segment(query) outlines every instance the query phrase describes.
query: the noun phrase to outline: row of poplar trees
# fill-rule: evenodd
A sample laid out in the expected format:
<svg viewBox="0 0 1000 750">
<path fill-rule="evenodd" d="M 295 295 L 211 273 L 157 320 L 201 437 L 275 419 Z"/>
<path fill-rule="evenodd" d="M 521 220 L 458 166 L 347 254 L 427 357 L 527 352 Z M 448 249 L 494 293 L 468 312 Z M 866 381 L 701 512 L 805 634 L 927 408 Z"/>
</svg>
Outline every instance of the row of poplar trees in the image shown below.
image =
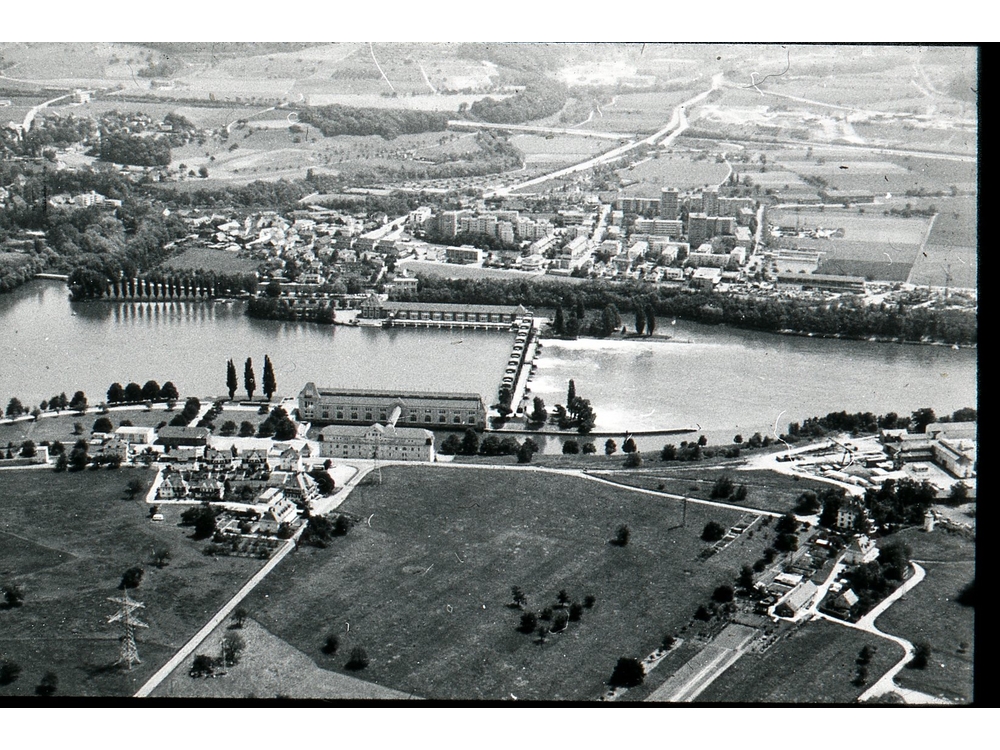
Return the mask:
<svg viewBox="0 0 1000 750">
<path fill-rule="evenodd" d="M 269 401 L 277 388 L 276 379 L 272 363 L 268 356 L 265 356 L 262 378 L 262 392 Z M 245 361 L 243 383 L 249 400 L 253 400 L 253 395 L 257 388 L 252 360 L 249 356 Z M 227 384 L 230 400 L 234 398 L 239 385 L 236 367 L 232 359 L 227 362 Z"/>
</svg>

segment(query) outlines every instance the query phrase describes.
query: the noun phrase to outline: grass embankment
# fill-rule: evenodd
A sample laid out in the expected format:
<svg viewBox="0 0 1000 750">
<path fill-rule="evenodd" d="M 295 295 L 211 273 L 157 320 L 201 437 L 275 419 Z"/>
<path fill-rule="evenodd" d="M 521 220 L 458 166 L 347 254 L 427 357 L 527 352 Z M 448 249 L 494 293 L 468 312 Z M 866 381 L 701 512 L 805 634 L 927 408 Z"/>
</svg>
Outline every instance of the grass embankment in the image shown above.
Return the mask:
<svg viewBox="0 0 1000 750">
<path fill-rule="evenodd" d="M 530 472 L 399 466 L 383 469 L 383 484 L 367 483 L 357 489 L 340 509 L 360 519 L 348 535 L 324 550 L 303 548 L 292 555 L 249 598 L 246 607 L 259 623 L 328 669 L 342 671 L 353 646 L 364 646 L 372 662 L 358 677 L 427 699 L 507 699 L 596 700 L 620 655 L 644 656 L 658 647 L 663 635 L 689 628 L 693 614 L 719 584 L 733 581 L 741 565 L 759 557 L 765 538 L 743 539 L 706 561 L 698 558 L 706 544 L 698 538 L 707 520 L 734 523 L 741 513 L 691 506 L 685 528 L 680 528 L 681 510 L 677 501 L 661 500 L 581 479 Z M 522 587 L 532 612 L 556 605 L 559 589 L 566 589 L 574 602 L 593 594 L 597 603 L 562 634 L 551 634 L 545 644 L 517 630 L 522 612 L 509 606 L 512 586 Z M 624 548 L 608 544 L 620 523 L 631 527 L 631 541 Z M 341 649 L 332 657 L 320 651 L 329 633 L 338 635 Z M 658 669 L 657 678 L 670 676 Z"/>
<path fill-rule="evenodd" d="M 955 598 L 975 576 L 975 542 L 959 534 L 939 528 L 929 534 L 915 528 L 902 532 L 897 536 L 911 546 L 913 559 L 918 560 L 927 573 L 925 579 L 891 607 L 875 623 L 884 632 L 900 636 L 914 643 L 927 642 L 933 651 L 924 670 L 904 668 L 895 679 L 900 686 L 961 703 L 971 702 L 973 687 L 974 637 L 974 609 L 958 603 Z"/>
<path fill-rule="evenodd" d="M 825 621 L 814 621 L 792 630 L 763 654 L 746 653 L 698 697 L 697 702 L 782 703 L 852 703 L 872 682 L 883 674 L 903 656 L 903 649 L 888 640 L 856 630 Z M 869 677 L 864 685 L 853 685 L 858 667 L 856 660 L 865 644 L 876 650 L 867 668 Z"/>
<path fill-rule="evenodd" d="M 143 407 L 125 410 L 111 410 L 106 414 L 91 413 L 83 414 L 67 411 L 58 416 L 48 417 L 43 416 L 36 421 L 27 420 L 6 424 L 0 424 L 0 446 L 5 446 L 10 442 L 18 446 L 25 440 L 30 439 L 39 445 L 42 441 L 61 441 L 69 450 L 80 438 L 89 439 L 95 421 L 104 415 L 111 420 L 113 427 L 117 428 L 126 420 L 138 427 L 155 427 L 163 422 L 168 422 L 179 411 L 182 404 L 173 412 L 167 412 L 161 403 L 155 409 L 148 411 Z M 74 434 L 74 426 L 78 422 L 82 428 L 81 434 Z"/>
<path fill-rule="evenodd" d="M 40 470 L 0 471 L 0 582 L 14 581 L 25 591 L 22 607 L 0 609 L 0 660 L 14 660 L 22 669 L 19 679 L 0 688 L 0 696 L 32 696 L 44 673 L 51 671 L 58 676 L 57 696 L 123 696 L 132 694 L 260 567 L 260 561 L 237 558 L 208 558 L 201 552 L 206 543 L 191 541 L 189 528 L 178 528 L 180 509 L 164 508 L 165 523 L 151 523 L 147 505 L 140 500 L 126 500 L 125 488 L 130 478 L 142 478 L 144 496 L 154 472 L 135 469 L 105 470 L 59 473 Z M 141 664 L 126 672 L 114 666 L 119 654 L 119 628 L 105 621 L 117 608 L 107 597 L 116 595 L 123 571 L 137 564 L 146 570 L 140 586 L 132 595 L 147 606 L 135 614 L 150 627 L 136 631 Z M 149 563 L 154 548 L 167 547 L 173 555 L 168 565 L 160 570 Z"/>
</svg>

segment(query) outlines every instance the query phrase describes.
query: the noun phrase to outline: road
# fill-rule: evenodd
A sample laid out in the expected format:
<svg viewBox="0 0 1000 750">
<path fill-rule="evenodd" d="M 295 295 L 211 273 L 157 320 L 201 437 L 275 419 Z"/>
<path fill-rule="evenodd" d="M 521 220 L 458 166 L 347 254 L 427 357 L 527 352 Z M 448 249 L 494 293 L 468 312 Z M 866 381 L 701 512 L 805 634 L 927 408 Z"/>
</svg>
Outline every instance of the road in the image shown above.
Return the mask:
<svg viewBox="0 0 1000 750">
<path fill-rule="evenodd" d="M 643 145 L 654 145 L 661 140 L 660 147 L 668 147 L 688 126 L 684 109 L 701 101 L 720 86 L 722 81 L 722 73 L 713 76 L 711 88 L 676 106 L 671 119 L 665 127 L 644 139 L 630 142 L 602 154 L 579 163 L 517 184 L 484 192 L 484 198 L 506 196 L 514 191 L 533 186 L 554 179 L 590 169 L 601 164 L 613 161 Z"/>
<path fill-rule="evenodd" d="M 57 102 L 70 97 L 72 94 L 66 94 L 47 101 L 31 109 L 26 115 L 22 125 L 22 134 L 26 134 L 30 131 L 32 123 L 39 111 Z"/>
</svg>

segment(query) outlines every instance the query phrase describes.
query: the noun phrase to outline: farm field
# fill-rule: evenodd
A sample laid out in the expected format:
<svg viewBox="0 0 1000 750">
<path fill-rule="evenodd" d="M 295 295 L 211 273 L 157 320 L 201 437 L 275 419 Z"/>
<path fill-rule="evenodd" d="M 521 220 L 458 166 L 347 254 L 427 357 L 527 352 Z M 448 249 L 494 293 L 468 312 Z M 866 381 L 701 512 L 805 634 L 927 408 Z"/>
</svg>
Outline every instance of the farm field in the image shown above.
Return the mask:
<svg viewBox="0 0 1000 750">
<path fill-rule="evenodd" d="M 725 163 L 717 162 L 712 158 L 697 160 L 686 154 L 668 153 L 644 161 L 636 166 L 618 170 L 619 177 L 631 183 L 627 189 L 632 194 L 639 194 L 643 191 L 653 191 L 650 195 L 658 195 L 662 187 L 675 187 L 682 190 L 717 185 L 727 177 L 729 170 Z"/>
<path fill-rule="evenodd" d="M 152 693 L 153 698 L 268 699 L 281 697 L 310 700 L 405 700 L 412 696 L 350 676 L 319 667 L 310 657 L 272 634 L 251 619 L 244 621 L 242 628 L 235 628 L 232 619 L 222 622 L 203 644 Z M 192 678 L 189 674 L 196 654 L 218 655 L 221 651 L 222 637 L 236 633 L 244 640 L 246 647 L 238 664 L 227 667 L 224 677 L 209 679 Z M 324 663 L 343 662 L 348 658 L 348 653 L 322 657 Z"/>
<path fill-rule="evenodd" d="M 920 562 L 927 572 L 925 579 L 877 620 L 877 626 L 885 632 L 900 636 L 914 643 L 925 641 L 932 646 L 932 654 L 925 669 L 903 669 L 895 679 L 901 686 L 966 704 L 972 701 L 975 617 L 973 608 L 964 606 L 954 600 L 975 575 L 975 542 L 940 528 L 930 534 L 917 530 L 907 530 L 897 535 L 913 549 L 912 558 Z"/>
<path fill-rule="evenodd" d="M 908 283 L 942 287 L 947 284 L 952 288 L 976 289 L 978 281 L 978 253 L 976 247 L 926 245 L 922 253 L 917 255 L 908 279 Z"/>
<path fill-rule="evenodd" d="M 205 247 L 188 247 L 178 254 L 171 257 L 162 264 L 163 268 L 181 271 L 199 269 L 221 273 L 233 274 L 244 273 L 254 273 L 259 265 L 257 261 L 249 258 L 242 258 L 231 252 Z"/>
<path fill-rule="evenodd" d="M 976 196 L 960 196 L 953 198 L 939 198 L 917 199 L 913 201 L 915 208 L 933 204 L 938 208 L 939 212 L 928 240 L 928 245 L 941 246 L 976 247 L 978 238 L 977 227 L 978 211 Z"/>
<path fill-rule="evenodd" d="M 820 227 L 829 229 L 844 228 L 844 237 L 829 239 L 828 244 L 859 243 L 877 243 L 896 246 L 907 245 L 920 245 L 930 223 L 930 218 L 915 217 L 909 219 L 871 214 L 859 215 L 857 209 L 819 211 L 814 209 L 784 210 L 769 210 L 769 220 L 772 224 L 782 226 Z"/>
<path fill-rule="evenodd" d="M 793 477 L 769 471 L 739 470 L 739 459 L 726 466 L 697 465 L 686 467 L 676 462 L 662 464 L 662 468 L 609 474 L 607 478 L 628 485 L 709 500 L 715 480 L 724 475 L 730 477 L 736 486 L 743 485 L 747 487 L 747 498 L 738 505 L 782 513 L 792 509 L 800 495 L 809 489 L 818 492 L 830 486 L 823 483 L 806 480 L 797 481 Z M 720 502 L 735 502 L 731 500 L 720 500 Z"/>
<path fill-rule="evenodd" d="M 747 653 L 710 685 L 696 700 L 700 703 L 727 702 L 802 703 L 852 703 L 876 679 L 902 658 L 903 652 L 899 646 L 885 639 L 827 621 L 812 621 L 792 630 L 763 654 Z M 865 685 L 859 686 L 852 684 L 857 671 L 856 658 L 865 644 L 876 650 L 868 669 L 869 678 Z"/>
<path fill-rule="evenodd" d="M 288 559 L 249 597 L 246 606 L 256 621 L 321 665 L 339 671 L 343 662 L 330 663 L 319 650 L 327 634 L 337 634 L 343 653 L 359 645 L 367 650 L 372 663 L 357 677 L 426 699 L 501 699 L 596 700 L 619 656 L 650 654 L 665 634 L 687 628 L 698 605 L 707 601 L 714 587 L 735 577 L 741 563 L 759 554 L 759 549 L 737 550 L 735 545 L 703 562 L 700 530 L 709 519 L 733 524 L 741 513 L 690 507 L 687 529 L 675 528 L 679 509 L 675 504 L 579 479 L 526 472 L 430 467 L 393 467 L 382 470 L 382 485 L 366 480 L 339 509 L 358 520 L 348 535 L 325 550 L 302 548 Z M 574 602 L 593 594 L 597 603 L 562 634 L 552 634 L 543 645 L 517 630 L 521 612 L 509 606 L 512 586 L 521 586 L 533 611 L 556 605 L 556 593 L 565 587 Z M 623 548 L 607 543 L 622 523 L 631 526 L 631 541 Z"/>
<path fill-rule="evenodd" d="M 606 140 L 577 136 L 555 136 L 551 138 L 535 135 L 514 135 L 510 142 L 525 154 L 525 163 L 532 166 L 547 165 L 555 166 L 579 162 L 609 149 L 613 143 Z"/>
<path fill-rule="evenodd" d="M 32 696 L 43 674 L 51 670 L 58 676 L 57 696 L 125 696 L 133 694 L 260 566 L 260 562 L 241 558 L 207 558 L 202 551 L 204 543 L 189 540 L 190 530 L 178 527 L 180 509 L 164 508 L 165 523 L 151 523 L 147 505 L 141 500 L 126 500 L 125 487 L 130 478 L 139 478 L 147 489 L 154 473 L 136 469 L 102 470 L 60 474 L 43 470 L 0 471 L 0 580 L 17 582 L 25 591 L 22 607 L 0 609 L 0 658 L 14 661 L 23 668 L 19 679 L 0 688 L 0 696 Z M 137 615 L 150 626 L 136 633 L 141 663 L 128 672 L 117 668 L 119 630 L 105 622 L 117 606 L 106 598 L 115 595 L 123 572 L 134 565 L 146 570 L 134 597 L 147 605 Z M 162 570 L 148 563 L 153 549 L 168 547 L 173 557 Z"/>
<path fill-rule="evenodd" d="M 583 129 L 616 132 L 644 134 L 654 133 L 667 125 L 671 118 L 675 107 L 706 87 L 706 82 L 699 82 L 683 90 L 617 94 L 610 100 L 601 102 L 600 113 L 595 111 L 593 119 L 580 127 Z"/>
</svg>

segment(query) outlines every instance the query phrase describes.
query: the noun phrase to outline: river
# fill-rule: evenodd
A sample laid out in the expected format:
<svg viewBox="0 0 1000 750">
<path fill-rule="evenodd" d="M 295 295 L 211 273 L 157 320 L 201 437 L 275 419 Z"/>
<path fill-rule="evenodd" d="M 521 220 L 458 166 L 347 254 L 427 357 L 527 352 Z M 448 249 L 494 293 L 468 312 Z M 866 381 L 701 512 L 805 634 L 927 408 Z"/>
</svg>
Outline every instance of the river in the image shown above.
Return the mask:
<svg viewBox="0 0 1000 750">
<path fill-rule="evenodd" d="M 243 303 L 160 303 L 70 302 L 65 285 L 54 281 L 36 281 L 0 298 L 0 325 L 4 332 L 0 370 L 0 407 L 13 395 L 32 406 L 56 393 L 84 390 L 92 404 L 101 401 L 112 382 L 174 381 L 182 395 L 213 396 L 225 392 L 225 361 L 232 357 L 241 376 L 246 356 L 253 357 L 259 377 L 265 353 L 274 363 L 280 396 L 294 396 L 308 380 L 321 386 L 473 391 L 492 402 L 513 339 L 497 332 L 426 329 L 390 330 L 256 320 L 245 317 Z M 578 394 L 593 401 L 599 431 L 650 430 L 698 425 L 712 444 L 731 441 L 734 434 L 786 432 L 788 423 L 835 410 L 908 413 L 926 405 L 943 414 L 977 403 L 977 350 L 785 336 L 661 319 L 656 330 L 671 333 L 671 341 L 546 340 L 530 388 L 551 407 L 564 402 L 568 380 L 574 378 Z M 638 443 L 646 451 L 686 437 L 647 437 Z"/>
</svg>

